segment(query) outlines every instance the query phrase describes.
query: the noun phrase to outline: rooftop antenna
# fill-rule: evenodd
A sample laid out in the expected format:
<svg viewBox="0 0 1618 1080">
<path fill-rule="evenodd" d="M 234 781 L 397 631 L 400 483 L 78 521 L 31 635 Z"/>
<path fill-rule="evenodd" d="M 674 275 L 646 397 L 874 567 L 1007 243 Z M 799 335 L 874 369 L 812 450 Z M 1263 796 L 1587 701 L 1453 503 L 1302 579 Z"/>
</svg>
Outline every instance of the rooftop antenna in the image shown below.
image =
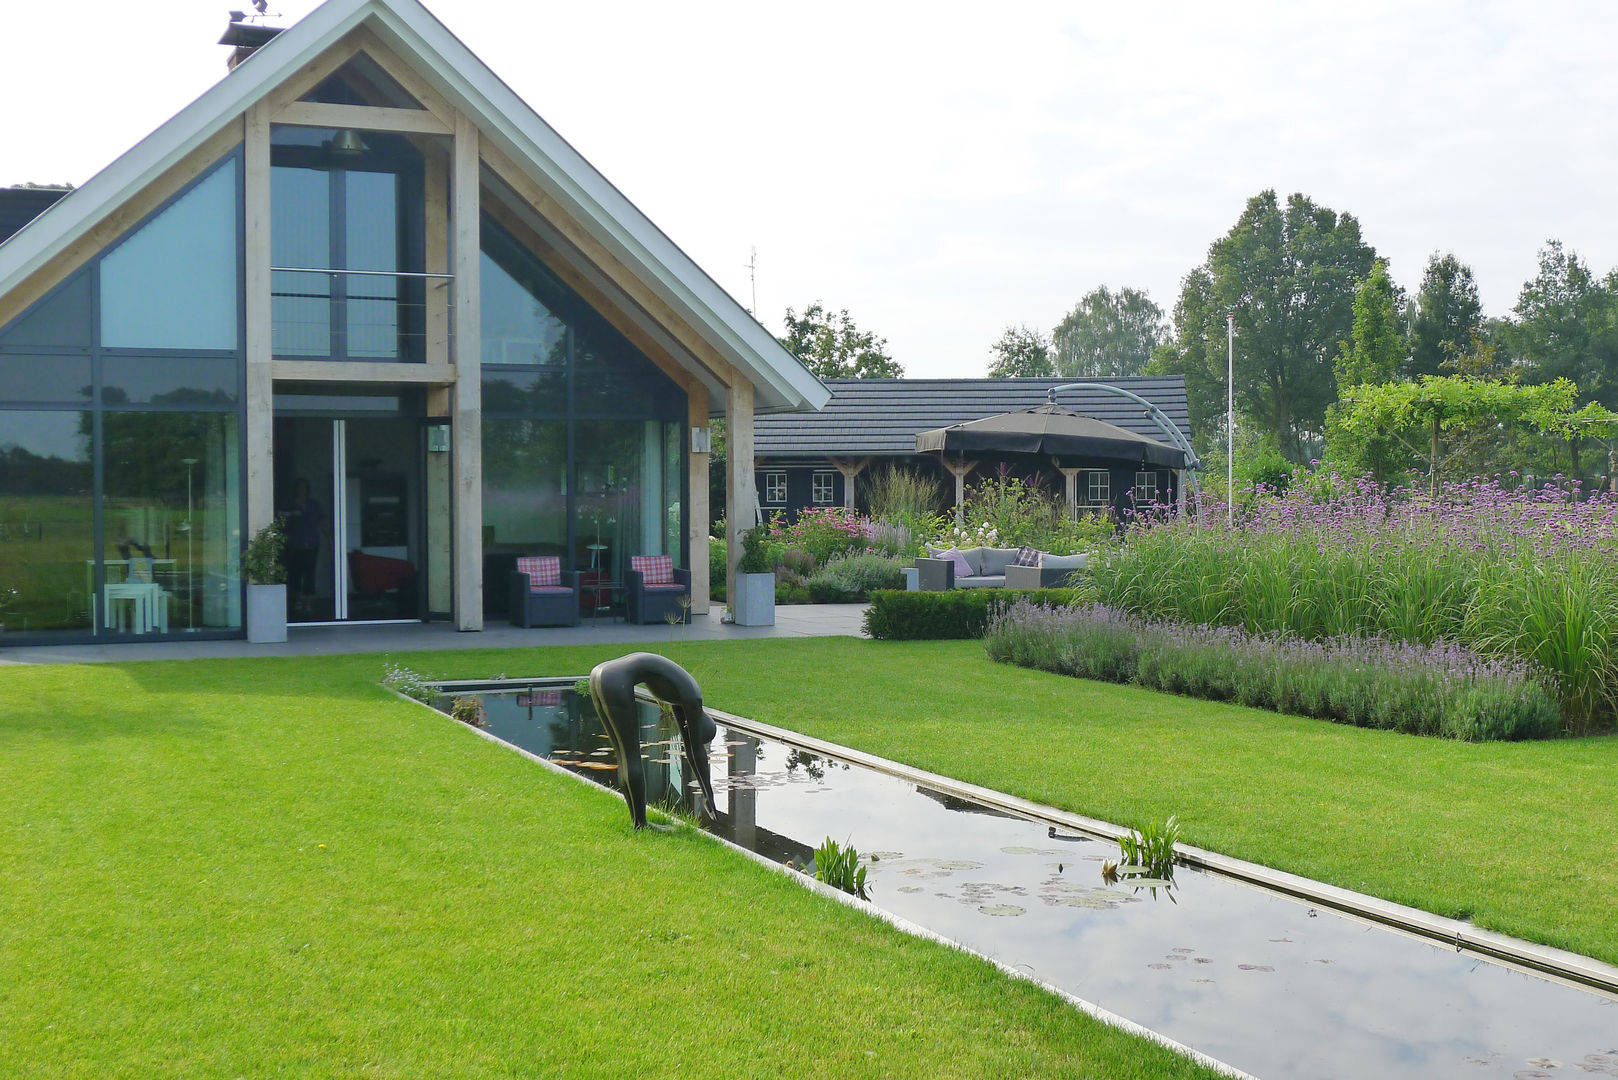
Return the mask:
<svg viewBox="0 0 1618 1080">
<path fill-rule="evenodd" d="M 757 257 L 756 246 L 750 246 L 750 258 L 747 266 L 749 270 L 752 301 L 752 305 L 749 312 L 757 319 L 756 278 L 756 271 Z"/>
</svg>

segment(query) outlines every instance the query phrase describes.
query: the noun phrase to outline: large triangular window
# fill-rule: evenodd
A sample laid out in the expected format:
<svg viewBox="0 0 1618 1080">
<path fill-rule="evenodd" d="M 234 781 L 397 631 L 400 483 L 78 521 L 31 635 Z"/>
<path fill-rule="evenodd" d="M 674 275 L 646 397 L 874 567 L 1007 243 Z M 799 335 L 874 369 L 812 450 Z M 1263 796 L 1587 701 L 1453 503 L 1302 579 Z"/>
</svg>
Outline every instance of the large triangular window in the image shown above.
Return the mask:
<svg viewBox="0 0 1618 1080">
<path fill-rule="evenodd" d="M 359 52 L 300 99 L 305 102 L 421 110 L 425 108 L 390 73 L 365 53 Z"/>
</svg>

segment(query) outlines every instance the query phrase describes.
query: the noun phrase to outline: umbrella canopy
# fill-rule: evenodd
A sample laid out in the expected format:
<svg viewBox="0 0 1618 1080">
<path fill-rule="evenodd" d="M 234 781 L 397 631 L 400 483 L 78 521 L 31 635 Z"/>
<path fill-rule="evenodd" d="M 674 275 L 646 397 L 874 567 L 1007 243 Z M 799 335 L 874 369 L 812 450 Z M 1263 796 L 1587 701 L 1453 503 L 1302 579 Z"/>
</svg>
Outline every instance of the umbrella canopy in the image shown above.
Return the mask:
<svg viewBox="0 0 1618 1080">
<path fill-rule="evenodd" d="M 1134 466 L 1149 465 L 1180 470 L 1186 466 L 1186 456 L 1181 450 L 1094 418 L 1083 416 L 1057 405 L 1047 404 L 1029 410 L 1000 414 L 973 421 L 922 432 L 916 436 L 915 451 L 970 454 L 1015 453 L 1100 461 Z"/>
</svg>

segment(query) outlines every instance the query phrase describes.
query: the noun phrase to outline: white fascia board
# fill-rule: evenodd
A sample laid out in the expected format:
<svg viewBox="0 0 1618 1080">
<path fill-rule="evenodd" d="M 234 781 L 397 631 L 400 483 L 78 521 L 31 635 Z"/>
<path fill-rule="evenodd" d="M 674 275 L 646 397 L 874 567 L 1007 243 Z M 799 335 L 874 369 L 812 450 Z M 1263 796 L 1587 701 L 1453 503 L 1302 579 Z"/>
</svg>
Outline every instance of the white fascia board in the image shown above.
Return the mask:
<svg viewBox="0 0 1618 1080">
<path fill-rule="evenodd" d="M 0 295 L 17 286 L 192 151 L 242 116 L 245 110 L 361 21 L 373 0 L 331 0 L 263 46 L 219 82 L 0 246 Z"/>
<path fill-rule="evenodd" d="M 432 74 L 449 100 L 476 120 L 481 130 L 510 157 L 525 168 L 616 257 L 633 270 L 677 312 L 688 314 L 720 352 L 755 384 L 760 411 L 819 411 L 830 399 L 830 391 L 739 304 L 717 284 L 426 9 L 414 0 L 372 0 L 378 19 L 373 29 L 403 56 L 415 55 L 433 66 Z"/>
</svg>

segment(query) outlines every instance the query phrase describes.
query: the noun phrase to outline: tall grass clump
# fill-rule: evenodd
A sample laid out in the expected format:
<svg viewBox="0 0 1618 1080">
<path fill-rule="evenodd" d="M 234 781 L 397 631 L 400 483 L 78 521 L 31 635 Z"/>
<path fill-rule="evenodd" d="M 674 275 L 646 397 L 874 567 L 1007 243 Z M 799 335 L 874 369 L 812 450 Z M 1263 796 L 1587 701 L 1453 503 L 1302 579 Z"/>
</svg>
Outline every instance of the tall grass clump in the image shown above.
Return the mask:
<svg viewBox="0 0 1618 1080">
<path fill-rule="evenodd" d="M 1489 657 L 1528 659 L 1553 676 L 1562 708 L 1573 730 L 1584 733 L 1612 720 L 1618 704 L 1618 501 L 1609 496 L 1583 497 L 1576 486 L 1510 490 L 1498 479 L 1447 484 L 1436 497 L 1414 492 L 1385 493 L 1374 484 L 1332 477 L 1326 482 L 1293 486 L 1285 495 L 1251 499 L 1228 525 L 1224 506 L 1205 507 L 1201 516 L 1143 517 L 1131 524 L 1123 547 L 1093 569 L 1101 602 L 1144 617 L 1242 629 L 1252 635 L 1283 633 L 1308 640 L 1376 636 L 1414 644 L 1458 643 Z"/>
<path fill-rule="evenodd" d="M 1442 642 L 1424 645 L 1372 637 L 1343 637 L 1314 642 L 1278 634 L 1255 635 L 1234 627 L 1199 626 L 1163 619 L 1148 619 L 1100 605 L 1057 609 L 1020 600 L 991 616 L 985 640 L 990 659 L 1072 676 L 1138 685 L 1157 690 L 1361 726 L 1474 741 L 1538 738 L 1555 735 L 1563 726 L 1553 683 L 1535 663 L 1519 658 L 1490 658 L 1463 647 Z"/>
</svg>

